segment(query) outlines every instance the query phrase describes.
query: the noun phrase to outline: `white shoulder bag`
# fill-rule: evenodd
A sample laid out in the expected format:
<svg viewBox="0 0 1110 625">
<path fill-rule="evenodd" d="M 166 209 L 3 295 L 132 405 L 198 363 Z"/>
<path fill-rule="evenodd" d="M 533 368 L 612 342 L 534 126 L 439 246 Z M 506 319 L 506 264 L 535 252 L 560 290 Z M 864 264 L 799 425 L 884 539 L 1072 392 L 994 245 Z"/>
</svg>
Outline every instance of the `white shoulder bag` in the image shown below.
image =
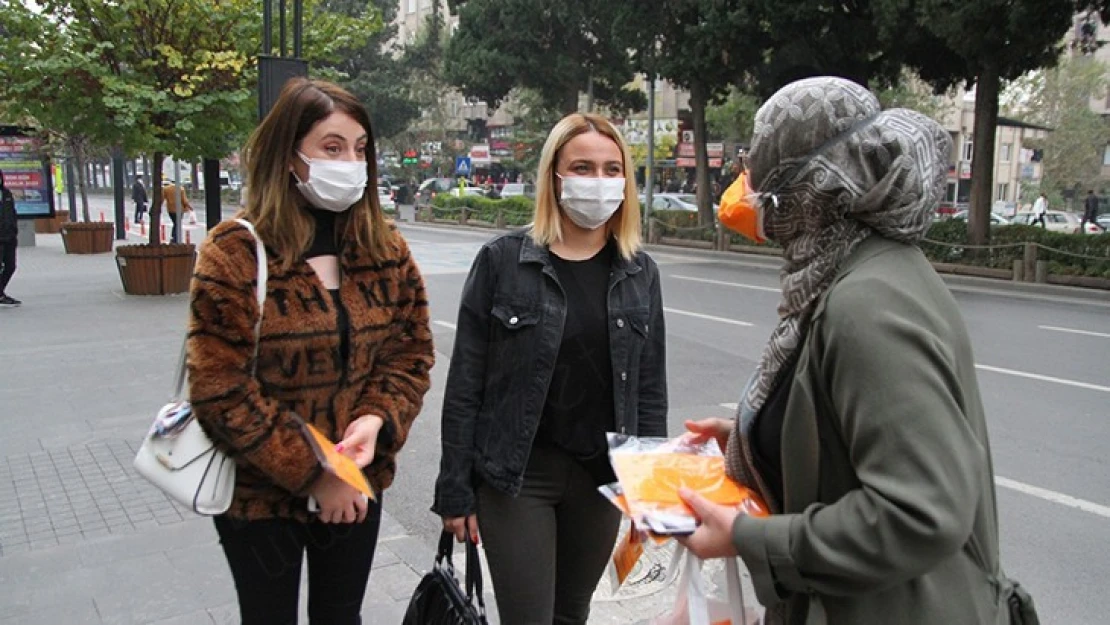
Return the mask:
<svg viewBox="0 0 1110 625">
<path fill-rule="evenodd" d="M 176 501 L 203 515 L 218 515 L 227 511 L 232 502 L 235 483 L 235 461 L 216 448 L 195 417 L 189 402 L 183 395 L 186 372 L 186 350 L 183 342 L 173 398 L 158 413 L 133 462 L 136 471 Z M 256 293 L 259 315 L 254 328 L 254 362 L 256 368 L 263 308 L 265 302 L 268 273 L 265 247 L 251 223 L 243 219 L 235 220 L 250 231 L 255 240 L 258 261 Z"/>
</svg>

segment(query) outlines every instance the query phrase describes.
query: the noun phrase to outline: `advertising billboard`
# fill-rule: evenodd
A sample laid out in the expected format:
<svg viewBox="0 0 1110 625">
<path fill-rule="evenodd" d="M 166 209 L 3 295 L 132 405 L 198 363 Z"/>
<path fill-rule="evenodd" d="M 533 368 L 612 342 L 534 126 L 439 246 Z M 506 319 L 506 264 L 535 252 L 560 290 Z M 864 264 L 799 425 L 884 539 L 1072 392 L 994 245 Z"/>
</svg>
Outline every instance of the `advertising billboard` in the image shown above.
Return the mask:
<svg viewBox="0 0 1110 625">
<path fill-rule="evenodd" d="M 54 205 L 51 170 L 48 160 L 43 157 L 40 150 L 41 141 L 17 127 L 9 126 L 0 126 L 0 170 L 3 174 L 5 185 L 11 192 L 15 201 L 16 213 L 20 219 L 29 219 L 54 216 Z"/>
</svg>

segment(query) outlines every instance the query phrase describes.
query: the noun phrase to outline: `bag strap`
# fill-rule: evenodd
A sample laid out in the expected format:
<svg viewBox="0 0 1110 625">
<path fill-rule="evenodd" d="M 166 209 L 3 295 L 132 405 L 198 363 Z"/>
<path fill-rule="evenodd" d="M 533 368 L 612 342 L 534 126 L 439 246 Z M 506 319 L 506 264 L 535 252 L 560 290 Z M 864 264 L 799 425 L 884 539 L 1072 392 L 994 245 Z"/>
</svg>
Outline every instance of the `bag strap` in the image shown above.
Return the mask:
<svg viewBox="0 0 1110 625">
<path fill-rule="evenodd" d="M 234 220 L 246 228 L 254 239 L 256 248 L 257 270 L 257 276 L 255 292 L 259 313 L 254 326 L 254 348 L 252 364 L 252 378 L 257 371 L 257 365 L 260 343 L 260 334 L 268 281 L 268 261 L 264 243 L 258 236 L 253 224 L 241 217 Z M 186 374 L 186 351 L 187 337 L 184 337 L 182 344 L 172 398 L 174 402 L 182 399 Z"/>
<path fill-rule="evenodd" d="M 468 603 L 476 598 L 480 615 L 484 623 L 486 612 L 483 588 L 483 576 L 481 570 L 481 565 L 477 547 L 469 533 L 469 526 L 467 525 L 465 538 L 466 544 L 466 592 Z"/>
</svg>

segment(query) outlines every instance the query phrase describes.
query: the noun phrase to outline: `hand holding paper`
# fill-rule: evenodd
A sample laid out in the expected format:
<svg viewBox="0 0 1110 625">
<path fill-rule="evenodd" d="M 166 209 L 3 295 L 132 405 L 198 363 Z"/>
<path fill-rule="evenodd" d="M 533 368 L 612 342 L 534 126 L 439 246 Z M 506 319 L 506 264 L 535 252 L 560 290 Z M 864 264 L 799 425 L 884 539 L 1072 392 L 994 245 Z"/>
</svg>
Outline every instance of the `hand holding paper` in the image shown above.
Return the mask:
<svg viewBox="0 0 1110 625">
<path fill-rule="evenodd" d="M 305 423 L 304 426 L 308 434 L 308 438 L 320 462 L 325 469 L 366 496 L 371 500 L 376 500 L 374 493 L 360 467 L 355 460 L 337 451 L 336 446 L 316 428 L 309 423 Z"/>
</svg>

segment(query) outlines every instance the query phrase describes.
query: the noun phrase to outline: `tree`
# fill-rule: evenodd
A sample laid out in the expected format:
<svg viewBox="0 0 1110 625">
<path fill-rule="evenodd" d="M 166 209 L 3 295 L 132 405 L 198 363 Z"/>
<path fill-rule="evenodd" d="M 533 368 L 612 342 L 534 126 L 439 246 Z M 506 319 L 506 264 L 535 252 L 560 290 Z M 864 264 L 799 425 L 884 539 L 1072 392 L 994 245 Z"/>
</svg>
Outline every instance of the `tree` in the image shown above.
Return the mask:
<svg viewBox="0 0 1110 625">
<path fill-rule="evenodd" d="M 706 109 L 711 103 L 723 100 L 732 85 L 747 68 L 763 59 L 759 36 L 751 39 L 737 36 L 752 19 L 751 2 L 723 2 L 719 0 L 660 0 L 650 3 L 627 0 L 623 3 L 613 2 L 619 9 L 613 19 L 617 36 L 633 53 L 633 62 L 636 68 L 647 75 L 662 77 L 689 92 L 693 121 L 698 212 L 701 226 L 713 225 L 714 221 L 707 151 Z"/>
<path fill-rule="evenodd" d="M 255 121 L 254 95 L 257 78 L 253 59 L 259 48 L 261 17 L 259 4 L 252 0 L 117 0 L 109 4 L 98 0 L 48 0 L 32 11 L 20 3 L 7 3 L 0 12 L 1 20 L 21 35 L 4 41 L 0 63 L 6 80 L 0 82 L 0 98 L 13 102 L 47 128 L 81 141 L 131 152 L 154 152 L 153 207 L 160 206 L 162 159 L 167 152 L 188 159 L 224 154 L 239 142 Z M 355 45 L 377 25 L 325 12 L 313 0 L 305 3 L 307 16 L 305 56 L 314 59 L 328 58 L 336 50 Z M 160 210 L 151 210 L 150 244 L 160 244 Z"/>
<path fill-rule="evenodd" d="M 992 0 L 884 0 L 880 2 L 883 18 L 882 27 L 892 43 L 899 42 L 906 62 L 917 70 L 922 78 L 938 89 L 947 89 L 962 83 L 976 87 L 974 144 L 969 232 L 969 242 L 978 245 L 987 243 L 990 233 L 989 223 L 993 182 L 993 163 L 1001 81 L 1015 79 L 1030 70 L 1055 65 L 1062 51 L 1062 38 L 1072 23 L 1072 17 L 1079 4 L 1074 0 L 1013 0 L 1003 3 Z"/>
<path fill-rule="evenodd" d="M 1027 147 L 1042 149 L 1044 174 L 1040 187 L 1051 194 L 1060 194 L 1073 197 L 1084 189 L 1094 188 L 1100 177 L 1103 152 L 1110 139 L 1110 128 L 1104 120 L 1090 109 L 1090 97 L 1105 94 L 1108 85 L 1106 65 L 1093 58 L 1081 57 L 1064 60 L 1057 68 L 1035 71 L 1016 81 L 1008 91 L 1019 95 L 1012 101 L 1010 113 L 1020 120 L 1052 128 L 1052 132 L 1038 142 Z"/>
<path fill-rule="evenodd" d="M 612 33 L 614 25 L 604 4 L 586 0 L 452 0 L 451 7 L 458 14 L 459 24 L 447 47 L 445 63 L 445 78 L 465 94 L 485 101 L 493 111 L 515 87 L 533 89 L 548 106 L 565 114 L 578 111 L 580 92 L 592 93 L 596 102 L 618 112 L 641 110 L 647 104 L 642 92 L 626 88 L 633 78 L 626 47 Z"/>
<path fill-rule="evenodd" d="M 412 71 L 389 44 L 396 35 L 397 27 L 393 24 L 399 7 L 395 0 L 340 0 L 330 0 L 323 5 L 330 11 L 360 20 L 372 19 L 380 24 L 380 28 L 361 45 L 339 53 L 340 59 L 330 66 L 346 75 L 339 81 L 360 99 L 368 108 L 376 138 L 380 140 L 388 140 L 405 130 L 421 113 L 409 87 Z"/>
<path fill-rule="evenodd" d="M 738 142 L 746 144 L 750 141 L 753 130 L 755 115 L 761 102 L 756 96 L 742 92 L 734 87 L 722 103 L 709 105 L 706 110 L 706 122 L 709 133 L 713 136 L 728 141 Z"/>
</svg>

